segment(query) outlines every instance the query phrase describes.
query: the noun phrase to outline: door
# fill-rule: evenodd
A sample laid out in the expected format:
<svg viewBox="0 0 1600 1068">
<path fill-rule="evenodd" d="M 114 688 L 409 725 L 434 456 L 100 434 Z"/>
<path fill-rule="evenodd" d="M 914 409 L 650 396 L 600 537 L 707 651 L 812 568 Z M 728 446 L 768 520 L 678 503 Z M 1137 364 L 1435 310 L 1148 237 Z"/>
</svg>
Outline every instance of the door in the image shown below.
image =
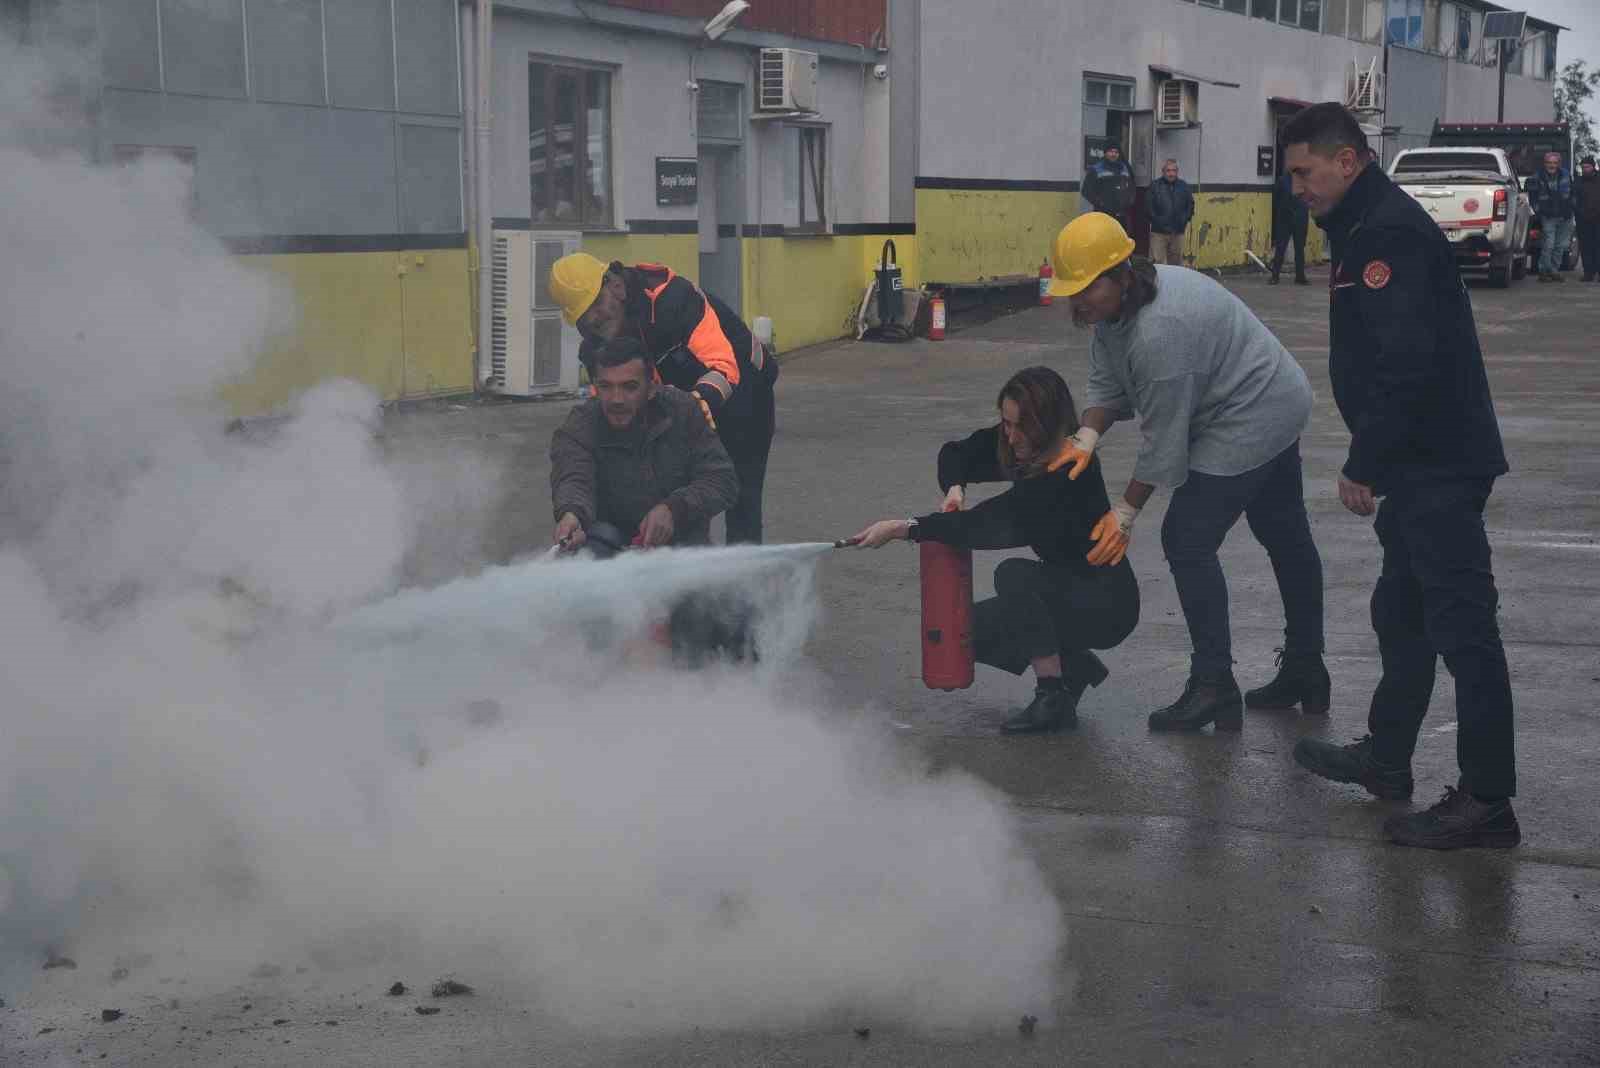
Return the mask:
<svg viewBox="0 0 1600 1068">
<path fill-rule="evenodd" d="M 1134 207 L 1130 219 L 1137 251 L 1142 255 L 1148 255 L 1150 244 L 1150 228 L 1148 202 L 1150 186 L 1156 172 L 1154 111 L 1149 109 L 1125 113 L 1126 127 L 1126 158 L 1133 172 L 1136 190 Z"/>
<path fill-rule="evenodd" d="M 701 287 L 717 296 L 736 310 L 741 308 L 741 242 L 739 238 L 739 224 L 743 217 L 742 203 L 741 150 L 736 146 L 704 144 L 699 146 L 698 219 L 699 254 L 699 275 Z"/>
</svg>

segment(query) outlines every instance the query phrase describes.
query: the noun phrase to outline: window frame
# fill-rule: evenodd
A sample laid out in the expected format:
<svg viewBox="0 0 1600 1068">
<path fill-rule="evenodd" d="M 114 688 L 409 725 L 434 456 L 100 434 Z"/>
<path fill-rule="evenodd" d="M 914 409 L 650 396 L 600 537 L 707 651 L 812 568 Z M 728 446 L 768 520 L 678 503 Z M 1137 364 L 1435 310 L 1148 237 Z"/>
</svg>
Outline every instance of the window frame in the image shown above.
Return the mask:
<svg viewBox="0 0 1600 1068">
<path fill-rule="evenodd" d="M 827 155 L 828 125 L 813 123 L 794 123 L 789 125 L 797 131 L 798 157 L 796 161 L 798 184 L 797 195 L 798 221 L 794 228 L 796 232 L 812 234 L 825 234 L 829 232 L 827 215 L 830 189 Z M 808 188 L 815 202 L 818 218 L 810 220 L 806 217 Z"/>
<path fill-rule="evenodd" d="M 565 58 L 531 54 L 528 58 L 529 100 L 529 183 L 528 196 L 530 227 L 534 230 L 610 230 L 618 227 L 615 190 L 616 178 L 614 87 L 615 67 Z M 543 90 L 545 102 L 544 147 L 545 181 L 549 182 L 555 172 L 550 153 L 556 141 L 552 88 L 554 79 L 560 76 L 572 76 L 576 85 L 572 138 L 574 180 L 577 199 L 575 218 L 539 220 L 536 209 L 532 146 L 534 133 L 532 111 L 534 73 L 544 67 Z M 589 149 L 589 79 L 592 74 L 606 79 L 604 110 L 605 209 L 601 214 L 593 211 L 594 192 L 587 178 L 592 164 Z"/>
</svg>

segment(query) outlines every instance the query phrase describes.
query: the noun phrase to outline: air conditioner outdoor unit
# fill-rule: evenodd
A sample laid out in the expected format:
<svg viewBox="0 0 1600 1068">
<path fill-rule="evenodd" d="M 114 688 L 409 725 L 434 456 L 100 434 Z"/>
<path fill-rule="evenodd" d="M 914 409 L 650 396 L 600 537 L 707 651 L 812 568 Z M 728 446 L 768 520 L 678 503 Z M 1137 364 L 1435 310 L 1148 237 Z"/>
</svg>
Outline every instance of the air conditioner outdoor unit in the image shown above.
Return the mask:
<svg viewBox="0 0 1600 1068">
<path fill-rule="evenodd" d="M 563 321 L 560 309 L 548 292 L 549 267 L 562 256 L 579 250 L 581 238 L 577 233 L 538 233 L 514 230 L 495 230 L 491 252 L 491 331 L 488 367 L 483 371 L 485 387 L 492 392 L 516 396 L 533 396 L 572 391 L 579 387 L 578 332 Z"/>
<path fill-rule="evenodd" d="M 1384 110 L 1383 74 L 1377 70 L 1377 61 L 1373 60 L 1364 70 L 1353 61 L 1347 82 L 1346 104 L 1352 111 L 1363 112 L 1380 112 Z"/>
<path fill-rule="evenodd" d="M 817 103 L 816 88 L 819 56 L 813 52 L 784 48 L 762 48 L 759 59 L 758 111 L 815 112 Z"/>
<path fill-rule="evenodd" d="M 1166 79 L 1159 83 L 1156 113 L 1156 125 L 1166 127 L 1182 127 L 1190 125 L 1196 119 L 1198 88 L 1196 83 L 1178 79 Z"/>
</svg>

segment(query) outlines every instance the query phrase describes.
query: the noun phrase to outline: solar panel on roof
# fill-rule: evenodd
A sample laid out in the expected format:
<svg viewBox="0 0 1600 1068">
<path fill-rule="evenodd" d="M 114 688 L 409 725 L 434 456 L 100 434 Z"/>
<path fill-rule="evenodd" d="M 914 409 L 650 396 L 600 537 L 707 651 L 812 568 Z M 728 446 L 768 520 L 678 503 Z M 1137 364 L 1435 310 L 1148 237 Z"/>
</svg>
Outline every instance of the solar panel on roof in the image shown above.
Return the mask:
<svg viewBox="0 0 1600 1068">
<path fill-rule="evenodd" d="M 1523 35 L 1527 14 L 1523 12 L 1500 11 L 1485 14 L 1483 40 L 1506 39 L 1520 40 Z"/>
</svg>

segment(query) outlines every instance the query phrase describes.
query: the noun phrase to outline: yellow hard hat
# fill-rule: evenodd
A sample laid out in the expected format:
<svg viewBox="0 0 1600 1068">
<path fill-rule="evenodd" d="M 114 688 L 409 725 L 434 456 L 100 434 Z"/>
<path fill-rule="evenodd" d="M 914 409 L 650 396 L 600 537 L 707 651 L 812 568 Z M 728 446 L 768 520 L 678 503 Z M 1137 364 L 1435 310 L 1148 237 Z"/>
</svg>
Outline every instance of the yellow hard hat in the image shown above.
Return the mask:
<svg viewBox="0 0 1600 1068">
<path fill-rule="evenodd" d="M 1073 219 L 1056 235 L 1051 254 L 1053 277 L 1049 291 L 1052 296 L 1073 296 L 1085 289 L 1104 272 L 1128 259 L 1135 249 L 1135 243 L 1116 219 L 1106 213 L 1092 212 Z"/>
<path fill-rule="evenodd" d="M 599 293 L 608 268 L 604 262 L 585 252 L 577 252 L 559 258 L 550 269 L 548 291 L 562 310 L 565 321 L 570 325 L 576 325 L 577 320 L 591 307 Z"/>
</svg>

